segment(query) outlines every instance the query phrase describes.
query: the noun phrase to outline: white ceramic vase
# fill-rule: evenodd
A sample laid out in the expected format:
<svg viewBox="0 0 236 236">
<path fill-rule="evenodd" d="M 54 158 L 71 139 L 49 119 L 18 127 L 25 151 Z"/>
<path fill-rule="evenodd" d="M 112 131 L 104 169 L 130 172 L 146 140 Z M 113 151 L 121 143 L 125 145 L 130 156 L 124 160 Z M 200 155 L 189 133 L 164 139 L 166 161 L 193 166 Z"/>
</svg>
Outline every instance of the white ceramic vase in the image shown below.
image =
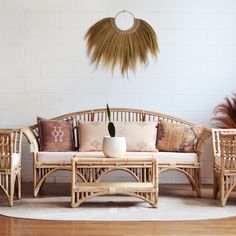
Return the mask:
<svg viewBox="0 0 236 236">
<path fill-rule="evenodd" d="M 123 157 L 126 153 L 126 138 L 124 137 L 115 137 L 105 136 L 103 139 L 102 149 L 105 156 L 108 157 Z"/>
</svg>

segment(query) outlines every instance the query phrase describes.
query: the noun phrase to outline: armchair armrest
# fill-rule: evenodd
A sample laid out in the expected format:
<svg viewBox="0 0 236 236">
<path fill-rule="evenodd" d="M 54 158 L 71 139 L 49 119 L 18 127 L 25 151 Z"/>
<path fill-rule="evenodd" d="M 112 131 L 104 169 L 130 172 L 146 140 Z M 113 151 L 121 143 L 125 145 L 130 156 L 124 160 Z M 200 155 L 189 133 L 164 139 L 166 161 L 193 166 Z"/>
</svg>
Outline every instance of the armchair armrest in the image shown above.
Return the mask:
<svg viewBox="0 0 236 236">
<path fill-rule="evenodd" d="M 28 128 L 24 128 L 26 129 L 23 129 L 23 134 L 26 138 L 28 142 L 30 145 L 30 151 L 31 153 L 35 153 L 39 151 L 39 146 L 36 138 L 32 131 Z"/>
</svg>

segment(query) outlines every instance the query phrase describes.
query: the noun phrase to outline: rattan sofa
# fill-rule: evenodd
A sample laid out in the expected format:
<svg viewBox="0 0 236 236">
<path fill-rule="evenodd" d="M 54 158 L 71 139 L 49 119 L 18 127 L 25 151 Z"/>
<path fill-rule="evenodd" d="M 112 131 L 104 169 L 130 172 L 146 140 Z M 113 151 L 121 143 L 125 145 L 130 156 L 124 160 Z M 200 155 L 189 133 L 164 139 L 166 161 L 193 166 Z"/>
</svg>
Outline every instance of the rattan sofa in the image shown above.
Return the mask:
<svg viewBox="0 0 236 236">
<path fill-rule="evenodd" d="M 203 131 L 194 144 L 194 153 L 158 152 L 155 155 L 157 156 L 159 164 L 159 174 L 169 170 L 175 170 L 180 172 L 186 176 L 190 183 L 192 188 L 196 193 L 199 198 L 201 195 L 201 178 L 202 158 L 203 148 L 205 143 L 211 135 L 211 133 L 208 129 L 204 128 Z M 34 196 L 37 196 L 41 186 L 49 175 L 58 170 L 71 170 L 71 159 L 75 152 L 69 152 L 66 154 L 58 153 L 47 153 L 49 158 L 42 157 L 42 153 L 40 150 L 40 141 L 38 124 L 25 128 L 24 133 L 30 144 L 33 157 L 33 176 Z M 111 108 L 112 118 L 115 121 L 124 121 L 128 122 L 141 121 L 156 121 L 158 122 L 162 120 L 172 123 L 174 123 L 188 127 L 195 125 L 193 123 L 185 121 L 181 119 L 156 112 L 135 109 L 121 108 Z M 89 110 L 76 112 L 53 118 L 55 120 L 64 120 L 72 122 L 75 147 L 79 149 L 78 131 L 78 127 L 77 125 L 78 121 L 107 121 L 107 116 L 106 109 L 97 109 L 93 110 Z M 50 156 L 55 156 L 56 154 L 58 158 L 50 158 Z M 76 153 L 80 154 L 78 150 Z M 91 152 L 90 155 L 94 155 Z"/>
</svg>

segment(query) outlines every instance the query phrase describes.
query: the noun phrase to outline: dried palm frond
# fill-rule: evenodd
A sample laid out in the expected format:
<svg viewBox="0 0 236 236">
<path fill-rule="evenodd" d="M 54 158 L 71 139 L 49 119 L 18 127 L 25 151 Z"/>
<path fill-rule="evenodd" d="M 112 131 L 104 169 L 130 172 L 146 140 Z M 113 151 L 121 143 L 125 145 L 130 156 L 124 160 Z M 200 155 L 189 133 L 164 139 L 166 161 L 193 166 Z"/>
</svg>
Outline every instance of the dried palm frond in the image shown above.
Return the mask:
<svg viewBox="0 0 236 236">
<path fill-rule="evenodd" d="M 216 121 L 215 126 L 219 128 L 236 128 L 236 96 L 234 93 L 234 97 L 230 98 L 226 97 L 225 99 L 225 103 L 220 104 L 214 109 L 214 113 L 216 117 L 212 118 L 213 121 Z"/>
<path fill-rule="evenodd" d="M 148 58 L 149 52 L 152 56 L 156 56 L 159 50 L 157 39 L 155 32 L 149 24 L 143 20 L 134 18 L 134 24 L 130 29 L 126 30 L 121 30 L 117 27 L 115 22 L 115 18 L 108 17 L 103 19 L 99 21 L 89 28 L 85 36 L 87 40 L 87 51 L 89 56 L 91 56 L 91 63 L 95 63 L 97 67 L 101 63 L 104 67 L 109 67 L 113 72 L 117 64 L 120 68 L 121 72 L 123 76 L 129 70 L 135 71 L 136 66 L 138 62 L 148 65 Z"/>
</svg>

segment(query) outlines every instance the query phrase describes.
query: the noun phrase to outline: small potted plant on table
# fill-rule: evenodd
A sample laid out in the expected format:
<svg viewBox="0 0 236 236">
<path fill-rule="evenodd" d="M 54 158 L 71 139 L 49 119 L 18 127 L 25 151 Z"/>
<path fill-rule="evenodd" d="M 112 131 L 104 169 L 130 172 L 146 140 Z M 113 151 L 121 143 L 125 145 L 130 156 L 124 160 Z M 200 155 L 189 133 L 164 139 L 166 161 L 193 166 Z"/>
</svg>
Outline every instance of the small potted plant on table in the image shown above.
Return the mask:
<svg viewBox="0 0 236 236">
<path fill-rule="evenodd" d="M 110 136 L 105 136 L 103 139 L 103 143 L 102 148 L 103 152 L 106 157 L 121 157 L 125 155 L 126 151 L 126 138 L 124 137 L 117 137 L 116 135 L 116 131 L 114 123 L 111 120 L 111 112 L 109 108 L 108 103 L 106 106 L 107 110 L 108 122 L 109 120 L 108 127 L 108 131 Z"/>
</svg>

